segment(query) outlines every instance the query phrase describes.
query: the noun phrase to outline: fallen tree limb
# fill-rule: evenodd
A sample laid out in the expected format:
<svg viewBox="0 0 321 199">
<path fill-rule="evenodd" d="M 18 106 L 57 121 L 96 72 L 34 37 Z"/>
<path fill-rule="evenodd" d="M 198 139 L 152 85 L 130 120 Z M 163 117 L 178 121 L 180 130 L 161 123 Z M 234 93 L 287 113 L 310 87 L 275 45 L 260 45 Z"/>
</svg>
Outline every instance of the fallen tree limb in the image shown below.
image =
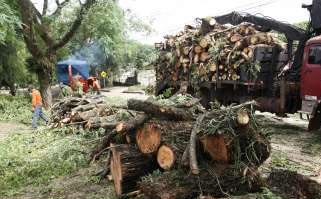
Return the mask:
<svg viewBox="0 0 321 199">
<path fill-rule="evenodd" d="M 157 118 L 162 117 L 169 119 L 178 120 L 184 120 L 188 121 L 190 120 L 194 120 L 194 117 L 192 113 L 187 110 L 180 108 L 172 107 L 174 106 L 159 105 L 149 101 L 145 101 L 134 99 L 130 99 L 128 102 L 128 108 L 132 110 L 141 111 L 145 112 L 145 113 Z"/>
</svg>

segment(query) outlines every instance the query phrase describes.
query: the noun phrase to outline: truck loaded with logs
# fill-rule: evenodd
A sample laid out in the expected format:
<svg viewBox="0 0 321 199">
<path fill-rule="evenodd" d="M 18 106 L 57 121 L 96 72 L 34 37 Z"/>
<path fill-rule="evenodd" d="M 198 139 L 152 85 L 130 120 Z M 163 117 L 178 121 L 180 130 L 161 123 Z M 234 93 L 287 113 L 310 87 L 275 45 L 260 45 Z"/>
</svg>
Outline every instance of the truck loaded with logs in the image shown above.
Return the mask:
<svg viewBox="0 0 321 199">
<path fill-rule="evenodd" d="M 202 98 L 202 105 L 209 107 L 211 101 L 216 100 L 222 104 L 241 103 L 254 98 L 259 104 L 259 110 L 281 114 L 298 112 L 310 116 L 309 130 L 319 129 L 321 125 L 321 35 L 321 0 L 313 0 L 312 5 L 302 5 L 310 12 L 311 18 L 306 30 L 292 25 L 274 20 L 270 18 L 234 12 L 225 15 L 201 19 L 198 19 L 199 25 L 195 27 L 188 25 L 177 35 L 165 37 L 165 42 L 154 44 L 159 51 L 159 57 L 156 63 L 156 95 L 160 94 L 168 88 L 172 88 L 178 92 L 187 92 Z M 284 34 L 288 43 L 283 43 L 276 37 L 276 32 Z"/>
</svg>

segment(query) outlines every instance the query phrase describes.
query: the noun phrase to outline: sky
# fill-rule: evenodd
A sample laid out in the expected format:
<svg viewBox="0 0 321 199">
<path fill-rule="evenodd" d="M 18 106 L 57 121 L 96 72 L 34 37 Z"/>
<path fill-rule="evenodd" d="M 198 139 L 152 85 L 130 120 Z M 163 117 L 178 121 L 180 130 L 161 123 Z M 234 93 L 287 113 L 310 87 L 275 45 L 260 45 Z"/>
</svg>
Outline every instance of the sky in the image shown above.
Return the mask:
<svg viewBox="0 0 321 199">
<path fill-rule="evenodd" d="M 260 14 L 271 17 L 277 20 L 292 23 L 309 20 L 309 12 L 305 9 L 301 8 L 302 3 L 311 4 L 312 0 L 119 0 L 119 5 L 125 10 L 129 9 L 133 13 L 140 17 L 143 21 L 152 21 L 152 25 L 154 32 L 150 35 L 131 34 L 131 37 L 144 43 L 152 44 L 163 40 L 163 36 L 169 34 L 174 34 L 182 30 L 185 24 L 193 24 L 196 18 L 200 18 L 225 14 L 232 11 L 236 11 L 247 12 L 253 14 Z"/>
</svg>

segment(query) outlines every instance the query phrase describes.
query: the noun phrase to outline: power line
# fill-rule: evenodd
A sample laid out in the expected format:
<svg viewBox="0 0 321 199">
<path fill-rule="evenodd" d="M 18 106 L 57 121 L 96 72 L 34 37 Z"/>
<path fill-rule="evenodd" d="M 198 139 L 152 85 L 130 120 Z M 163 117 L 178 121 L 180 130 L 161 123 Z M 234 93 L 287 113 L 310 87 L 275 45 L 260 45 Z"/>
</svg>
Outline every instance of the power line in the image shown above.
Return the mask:
<svg viewBox="0 0 321 199">
<path fill-rule="evenodd" d="M 263 7 L 274 3 L 278 1 L 277 0 L 274 0 L 264 3 L 254 6 L 241 10 L 238 12 L 242 12 L 257 8 Z"/>
</svg>

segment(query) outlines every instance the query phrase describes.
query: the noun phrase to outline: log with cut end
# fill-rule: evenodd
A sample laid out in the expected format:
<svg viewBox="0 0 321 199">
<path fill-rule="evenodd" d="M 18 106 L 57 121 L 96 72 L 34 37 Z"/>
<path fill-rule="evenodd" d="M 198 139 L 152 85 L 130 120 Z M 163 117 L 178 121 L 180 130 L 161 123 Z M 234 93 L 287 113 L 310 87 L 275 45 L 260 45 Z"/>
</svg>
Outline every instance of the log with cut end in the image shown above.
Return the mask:
<svg viewBox="0 0 321 199">
<path fill-rule="evenodd" d="M 119 196 L 137 190 L 137 183 L 141 177 L 146 175 L 151 172 L 155 169 L 155 165 L 151 157 L 140 153 L 138 149 L 133 146 L 129 145 L 115 145 L 111 144 L 112 156 L 110 166 L 112 176 L 115 188 L 116 195 Z"/>
<path fill-rule="evenodd" d="M 209 43 L 209 38 L 204 37 L 204 38 L 201 39 L 199 43 L 200 46 L 204 49 L 208 47 Z"/>
<path fill-rule="evenodd" d="M 239 125 L 240 126 L 247 126 L 249 124 L 250 120 L 250 118 L 247 110 L 245 109 L 240 109 L 237 113 L 237 122 Z"/>
<path fill-rule="evenodd" d="M 153 116 L 157 118 L 161 118 L 160 117 L 169 119 L 178 120 L 186 120 L 186 121 L 190 120 L 194 120 L 194 117 L 192 113 L 188 110 L 180 108 L 177 108 L 172 106 L 160 105 L 150 101 L 145 101 L 134 99 L 130 99 L 128 102 L 128 108 L 132 110 L 141 111 Z"/>
<path fill-rule="evenodd" d="M 231 36 L 230 41 L 234 43 L 241 40 L 243 38 L 242 35 L 238 34 L 233 34 L 235 35 Z"/>
<path fill-rule="evenodd" d="M 217 135 L 205 136 L 200 139 L 204 151 L 210 155 L 211 159 L 215 161 L 216 162 L 226 164 L 230 163 L 231 159 L 231 148 L 230 144 L 233 140 L 233 138 L 222 134 L 221 135 Z"/>
<path fill-rule="evenodd" d="M 201 46 L 196 46 L 194 47 L 194 51 L 196 54 L 200 54 L 203 50 Z"/>
<path fill-rule="evenodd" d="M 203 62 L 207 61 L 210 57 L 208 52 L 202 52 L 200 55 L 200 61 Z"/>
<path fill-rule="evenodd" d="M 159 148 L 157 154 L 157 161 L 160 167 L 164 169 L 164 170 L 168 170 L 178 166 L 182 161 L 183 154 L 189 142 L 191 129 L 192 127 L 191 123 L 184 122 L 178 123 L 174 122 L 174 125 L 171 121 L 169 124 L 164 123 L 160 124 L 164 126 L 165 127 L 164 125 L 170 126 L 170 128 L 162 130 L 161 138 L 161 142 L 162 144 Z"/>
<path fill-rule="evenodd" d="M 143 127 L 138 129 L 136 132 L 136 142 L 138 147 L 142 153 L 148 154 L 152 153 L 156 153 L 159 148 L 162 144 L 168 146 L 173 152 L 177 158 L 174 159 L 179 159 L 186 146 L 188 142 L 191 129 L 193 122 L 172 121 L 160 120 L 154 120 L 149 121 L 145 123 Z"/>
<path fill-rule="evenodd" d="M 120 133 L 129 132 L 134 129 L 137 128 L 145 122 L 148 118 L 149 117 L 146 114 L 142 113 L 139 114 L 138 114 L 133 118 L 127 121 L 124 121 L 118 122 L 115 128 L 116 132 Z"/>
</svg>

